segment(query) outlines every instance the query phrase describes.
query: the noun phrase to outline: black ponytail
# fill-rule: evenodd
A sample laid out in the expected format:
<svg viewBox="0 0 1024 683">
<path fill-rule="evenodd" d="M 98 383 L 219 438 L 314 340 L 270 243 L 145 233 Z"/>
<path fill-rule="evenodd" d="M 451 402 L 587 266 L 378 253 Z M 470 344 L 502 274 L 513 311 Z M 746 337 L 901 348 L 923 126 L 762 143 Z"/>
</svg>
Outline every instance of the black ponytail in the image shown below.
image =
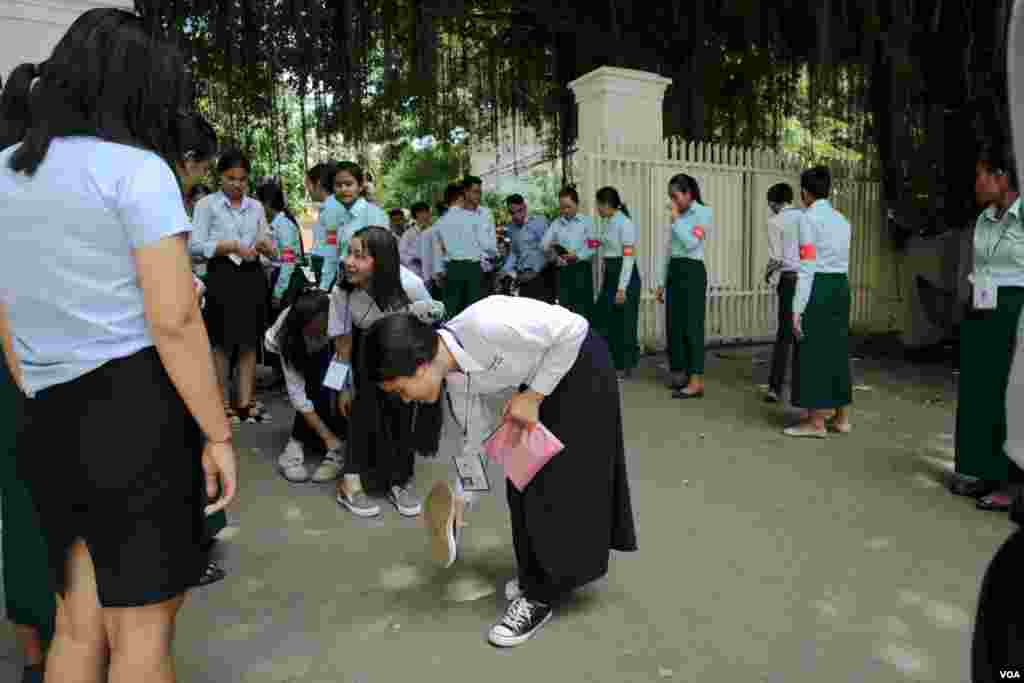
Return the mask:
<svg viewBox="0 0 1024 683">
<path fill-rule="evenodd" d="M 607 206 L 612 209 L 620 211 L 626 216 L 631 218 L 630 214 L 626 205 L 622 200 L 617 190 L 614 187 L 608 186 L 600 189 L 596 195 L 596 201 L 600 204 Z"/>
<path fill-rule="evenodd" d="M 35 64 L 23 63 L 12 71 L 0 98 L 0 149 L 16 144 L 22 140 L 30 126 L 31 108 L 31 85 L 38 75 L 38 68 Z"/>
<path fill-rule="evenodd" d="M 706 206 L 702 199 L 699 186 L 695 178 L 686 174 L 677 174 L 670 179 L 669 184 L 669 192 L 689 193 L 694 201 Z"/>
</svg>

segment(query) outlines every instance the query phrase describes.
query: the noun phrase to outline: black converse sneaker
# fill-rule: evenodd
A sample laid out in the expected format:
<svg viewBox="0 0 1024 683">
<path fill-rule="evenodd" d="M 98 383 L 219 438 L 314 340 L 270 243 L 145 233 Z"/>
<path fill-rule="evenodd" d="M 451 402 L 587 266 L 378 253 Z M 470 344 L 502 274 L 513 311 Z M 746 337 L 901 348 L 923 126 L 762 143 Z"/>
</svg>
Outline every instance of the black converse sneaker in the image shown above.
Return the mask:
<svg viewBox="0 0 1024 683">
<path fill-rule="evenodd" d="M 501 622 L 492 627 L 489 634 L 489 641 L 493 644 L 500 647 L 513 647 L 522 644 L 535 635 L 538 630 L 551 618 L 553 612 L 551 607 L 542 603 L 529 600 L 523 596 L 513 601 L 509 606 Z"/>
</svg>

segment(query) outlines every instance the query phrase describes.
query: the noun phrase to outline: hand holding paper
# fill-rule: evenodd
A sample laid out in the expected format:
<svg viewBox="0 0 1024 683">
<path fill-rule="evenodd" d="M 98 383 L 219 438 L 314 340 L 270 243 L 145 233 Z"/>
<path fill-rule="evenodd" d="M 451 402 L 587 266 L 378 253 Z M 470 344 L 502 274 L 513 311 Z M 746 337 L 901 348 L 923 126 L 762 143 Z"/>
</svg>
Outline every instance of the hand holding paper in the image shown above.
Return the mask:
<svg viewBox="0 0 1024 683">
<path fill-rule="evenodd" d="M 506 421 L 501 427 L 484 445 L 484 449 L 489 458 L 503 466 L 506 475 L 520 493 L 549 460 L 564 449 L 564 445 L 542 424 L 537 422 L 533 428 L 525 428 L 514 423 Z"/>
</svg>

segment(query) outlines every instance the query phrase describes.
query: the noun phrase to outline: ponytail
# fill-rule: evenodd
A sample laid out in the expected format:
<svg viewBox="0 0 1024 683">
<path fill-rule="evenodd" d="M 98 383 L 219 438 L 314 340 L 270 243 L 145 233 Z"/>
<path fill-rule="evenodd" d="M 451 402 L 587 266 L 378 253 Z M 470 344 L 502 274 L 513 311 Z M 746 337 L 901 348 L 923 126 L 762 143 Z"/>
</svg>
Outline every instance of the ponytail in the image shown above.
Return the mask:
<svg viewBox="0 0 1024 683">
<path fill-rule="evenodd" d="M 669 192 L 689 193 L 694 201 L 706 206 L 702 199 L 700 189 L 696 179 L 689 175 L 680 173 L 672 177 L 669 182 Z"/>
<path fill-rule="evenodd" d="M 596 194 L 596 201 L 614 210 L 620 211 L 628 217 L 631 217 L 626 205 L 622 200 L 616 188 L 608 186 L 600 189 Z"/>
<path fill-rule="evenodd" d="M 31 125 L 31 88 L 33 81 L 40 75 L 37 65 L 29 63 L 23 63 L 14 69 L 11 73 L 0 97 L 0 149 L 9 147 L 22 141 Z"/>
</svg>

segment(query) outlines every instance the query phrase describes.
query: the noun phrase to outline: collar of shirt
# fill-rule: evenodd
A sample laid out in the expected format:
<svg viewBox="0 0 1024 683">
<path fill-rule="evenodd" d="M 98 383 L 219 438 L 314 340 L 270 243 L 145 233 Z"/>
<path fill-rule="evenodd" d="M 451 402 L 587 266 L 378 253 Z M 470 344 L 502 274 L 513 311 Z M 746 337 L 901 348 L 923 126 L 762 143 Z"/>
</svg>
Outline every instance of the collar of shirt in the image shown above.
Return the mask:
<svg viewBox="0 0 1024 683">
<path fill-rule="evenodd" d="M 462 346 L 455 334 L 445 327 L 438 331 L 462 372 L 469 374 L 476 372 L 482 372 L 484 369 Z"/>
<path fill-rule="evenodd" d="M 261 208 L 258 202 L 248 195 L 243 195 L 240 208 L 236 210 L 231 204 L 231 202 L 227 195 L 220 191 L 223 203 L 228 209 L 246 212 L 255 208 Z"/>
<path fill-rule="evenodd" d="M 986 209 L 983 214 L 988 221 L 996 223 L 1001 222 L 1011 215 L 1016 219 L 1020 220 L 1021 204 L 1021 199 L 1019 196 L 1011 205 L 1004 215 L 1000 218 L 996 218 L 998 207 L 994 206 L 991 206 Z"/>
<path fill-rule="evenodd" d="M 831 202 L 827 199 L 816 199 L 807 210 L 831 210 L 832 206 Z"/>
</svg>

